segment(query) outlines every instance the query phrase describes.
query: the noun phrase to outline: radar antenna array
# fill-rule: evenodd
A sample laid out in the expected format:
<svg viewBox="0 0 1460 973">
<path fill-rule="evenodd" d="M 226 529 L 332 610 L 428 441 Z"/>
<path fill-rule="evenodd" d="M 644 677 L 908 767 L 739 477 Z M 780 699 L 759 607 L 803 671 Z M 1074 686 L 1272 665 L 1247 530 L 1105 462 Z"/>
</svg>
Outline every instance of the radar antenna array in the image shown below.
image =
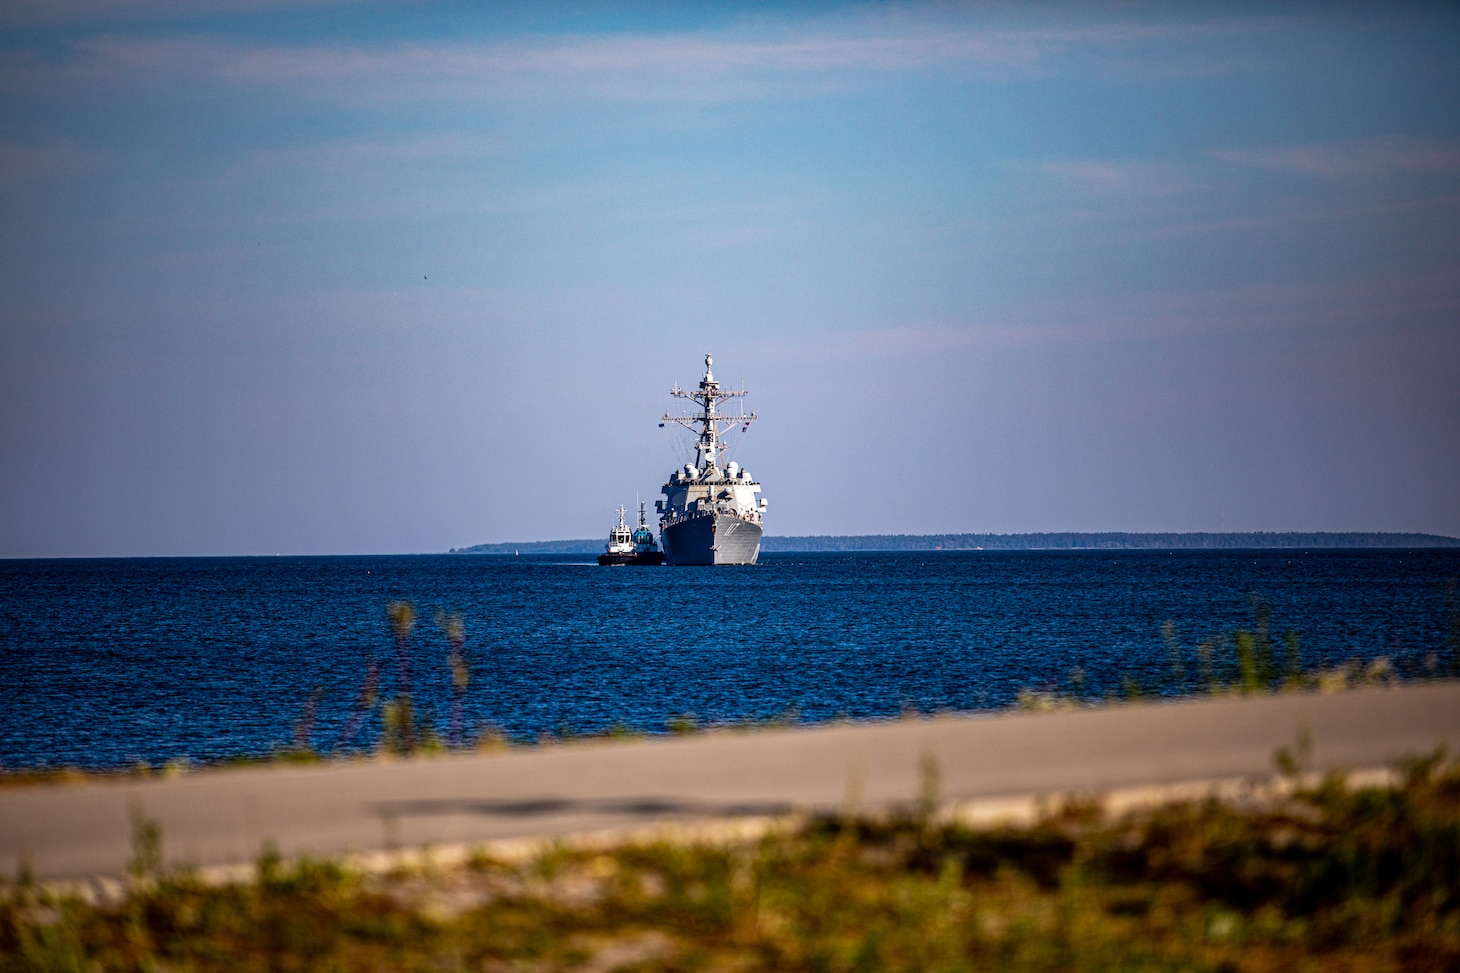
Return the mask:
<svg viewBox="0 0 1460 973">
<path fill-rule="evenodd" d="M 746 428 L 759 417 L 754 413 L 745 414 L 742 402 L 740 415 L 721 415 L 718 411 L 719 402 L 746 396 L 746 389 L 722 389 L 712 375 L 713 355 L 707 354 L 705 358 L 706 373 L 696 390 L 681 389 L 677 383 L 670 391 L 671 395 L 695 403 L 699 408 L 699 415 L 684 413 L 673 415 L 666 412 L 661 418 L 660 426 L 671 422 L 680 425 L 696 434 L 696 467 L 702 471 L 719 471 L 724 434 L 738 425 Z"/>
</svg>

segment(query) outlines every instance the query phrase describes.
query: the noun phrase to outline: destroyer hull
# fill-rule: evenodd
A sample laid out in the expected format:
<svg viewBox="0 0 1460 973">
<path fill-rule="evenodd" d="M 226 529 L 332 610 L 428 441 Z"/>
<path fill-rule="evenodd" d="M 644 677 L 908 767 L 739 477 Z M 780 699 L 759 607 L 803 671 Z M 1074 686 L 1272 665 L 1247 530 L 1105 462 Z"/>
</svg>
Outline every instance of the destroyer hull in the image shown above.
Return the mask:
<svg viewBox="0 0 1460 973">
<path fill-rule="evenodd" d="M 729 515 L 708 515 L 684 520 L 664 528 L 661 537 L 666 563 L 674 565 L 756 564 L 763 530 L 758 524 Z"/>
</svg>

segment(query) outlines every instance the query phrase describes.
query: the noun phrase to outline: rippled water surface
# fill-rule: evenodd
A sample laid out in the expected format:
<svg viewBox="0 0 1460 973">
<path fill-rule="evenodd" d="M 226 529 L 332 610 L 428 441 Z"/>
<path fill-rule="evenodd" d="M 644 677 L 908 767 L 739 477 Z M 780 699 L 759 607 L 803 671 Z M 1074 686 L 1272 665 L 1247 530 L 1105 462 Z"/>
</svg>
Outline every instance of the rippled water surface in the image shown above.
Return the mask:
<svg viewBox="0 0 1460 973">
<path fill-rule="evenodd" d="M 658 733 L 677 714 L 693 713 L 703 722 L 770 718 L 793 710 L 801 720 L 891 716 L 905 710 L 974 710 L 1008 706 L 1021 688 L 1066 689 L 1078 669 L 1087 695 L 1110 693 L 1126 677 L 1175 692 L 1162 622 L 1174 622 L 1188 675 L 1196 669 L 1195 644 L 1253 624 L 1252 596 L 1271 602 L 1274 632 L 1298 631 L 1307 666 L 1387 655 L 1407 674 L 1449 666 L 1460 551 L 1282 552 L 971 552 L 769 555 L 753 568 L 598 568 L 589 558 L 437 556 L 0 561 L 0 674 L 6 690 L 0 764 L 105 766 L 185 757 L 199 761 L 266 752 L 286 744 L 310 694 L 322 691 L 312 742 L 322 750 L 334 746 L 359 694 L 370 658 L 380 660 L 382 692 L 394 692 L 395 651 L 385 607 L 396 598 L 414 601 L 420 618 L 411 641 L 417 699 L 444 730 L 450 690 L 445 639 L 432 618 L 438 608 L 463 615 L 472 675 L 465 706 L 469 733 L 493 725 L 522 738 L 549 732 L 599 732 L 615 724 Z M 380 724 L 374 715 L 355 743 L 370 744 Z"/>
</svg>

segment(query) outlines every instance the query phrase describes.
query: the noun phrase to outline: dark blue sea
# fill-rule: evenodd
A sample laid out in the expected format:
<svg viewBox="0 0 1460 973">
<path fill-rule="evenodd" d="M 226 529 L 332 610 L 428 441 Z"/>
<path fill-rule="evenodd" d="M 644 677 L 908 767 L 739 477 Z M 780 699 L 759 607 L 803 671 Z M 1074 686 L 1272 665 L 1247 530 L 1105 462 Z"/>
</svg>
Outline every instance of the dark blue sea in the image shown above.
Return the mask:
<svg viewBox="0 0 1460 973">
<path fill-rule="evenodd" d="M 1022 688 L 1103 697 L 1126 686 L 1169 695 L 1195 690 L 1199 643 L 1212 639 L 1216 666 L 1230 666 L 1232 632 L 1256 625 L 1255 604 L 1270 604 L 1274 639 L 1295 630 L 1306 669 L 1386 656 L 1405 679 L 1449 670 L 1453 664 L 1460 550 L 771 554 L 749 568 L 598 568 L 589 558 L 461 555 L 0 561 L 1 766 L 102 766 L 262 755 L 290 745 L 311 697 L 317 703 L 308 742 L 321 751 L 370 747 L 380 738 L 379 709 L 369 711 L 351 740 L 341 741 L 374 658 L 383 698 L 395 693 L 397 649 L 386 614 L 389 602 L 410 600 L 419 616 L 408 646 L 417 709 L 447 736 L 452 684 L 438 611 L 461 614 L 470 679 L 462 703 L 467 738 L 494 728 L 515 738 L 602 732 L 615 726 L 657 734 L 683 713 L 702 724 L 779 718 L 805 722 L 1008 707 Z M 1177 655 L 1161 628 L 1174 625 Z"/>
</svg>

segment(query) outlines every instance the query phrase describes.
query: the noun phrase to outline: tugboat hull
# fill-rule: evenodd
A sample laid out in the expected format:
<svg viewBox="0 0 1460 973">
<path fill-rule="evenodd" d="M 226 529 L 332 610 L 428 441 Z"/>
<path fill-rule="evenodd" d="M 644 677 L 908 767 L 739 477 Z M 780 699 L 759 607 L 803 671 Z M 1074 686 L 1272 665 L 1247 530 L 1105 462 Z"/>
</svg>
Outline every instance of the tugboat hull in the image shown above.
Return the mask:
<svg viewBox="0 0 1460 973">
<path fill-rule="evenodd" d="M 659 565 L 664 563 L 665 557 L 662 551 L 648 551 L 626 554 L 599 554 L 596 560 L 600 566 L 636 566 Z"/>
<path fill-rule="evenodd" d="M 673 565 L 701 565 L 756 564 L 763 530 L 760 525 L 737 517 L 718 514 L 692 518 L 667 526 L 662 530 L 661 537 L 667 563 Z"/>
</svg>

